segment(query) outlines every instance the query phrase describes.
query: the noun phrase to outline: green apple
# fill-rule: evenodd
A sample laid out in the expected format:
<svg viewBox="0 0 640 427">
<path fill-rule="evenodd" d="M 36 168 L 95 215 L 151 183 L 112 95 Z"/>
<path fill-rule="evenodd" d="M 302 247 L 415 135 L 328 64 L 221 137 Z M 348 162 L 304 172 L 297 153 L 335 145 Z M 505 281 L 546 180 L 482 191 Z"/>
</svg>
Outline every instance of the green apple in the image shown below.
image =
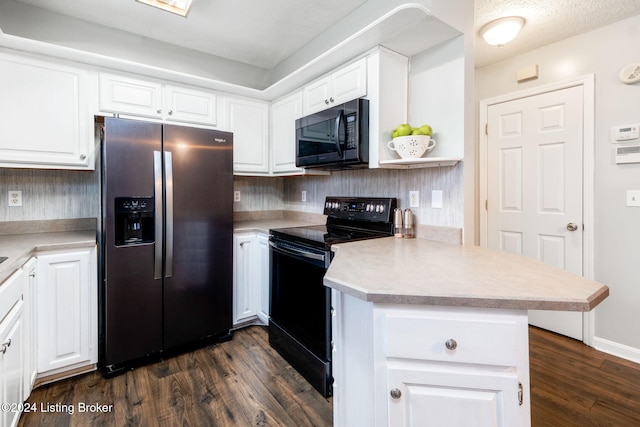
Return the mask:
<svg viewBox="0 0 640 427">
<path fill-rule="evenodd" d="M 411 134 L 414 135 L 424 135 L 424 134 L 421 129 L 422 128 L 413 128 Z"/>
<path fill-rule="evenodd" d="M 394 129 L 391 134 L 392 139 L 393 139 L 399 136 L 397 131 L 398 130 Z"/>
<path fill-rule="evenodd" d="M 405 136 L 410 135 L 412 131 L 412 127 L 408 124 L 400 124 L 395 130 L 397 134 L 398 138 L 400 136 Z"/>
<path fill-rule="evenodd" d="M 422 134 L 431 136 L 433 133 L 432 127 L 428 125 L 424 124 L 426 125 L 423 125 L 419 128 Z"/>
</svg>

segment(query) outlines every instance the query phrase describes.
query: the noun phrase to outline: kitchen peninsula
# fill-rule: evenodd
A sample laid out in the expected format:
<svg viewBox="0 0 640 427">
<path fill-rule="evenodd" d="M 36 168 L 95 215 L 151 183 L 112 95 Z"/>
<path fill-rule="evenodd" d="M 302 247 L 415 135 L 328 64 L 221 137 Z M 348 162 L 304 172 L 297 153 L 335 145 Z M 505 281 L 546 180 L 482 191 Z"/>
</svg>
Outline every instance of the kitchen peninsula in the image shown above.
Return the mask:
<svg viewBox="0 0 640 427">
<path fill-rule="evenodd" d="M 434 425 L 530 426 L 528 332 L 528 309 L 579 311 L 590 311 L 609 295 L 608 287 L 535 260 L 482 247 L 455 245 L 420 239 L 397 239 L 391 238 L 335 245 L 336 254 L 324 278 L 325 285 L 333 289 L 333 324 L 334 426 L 363 425 L 379 426 Z"/>
</svg>

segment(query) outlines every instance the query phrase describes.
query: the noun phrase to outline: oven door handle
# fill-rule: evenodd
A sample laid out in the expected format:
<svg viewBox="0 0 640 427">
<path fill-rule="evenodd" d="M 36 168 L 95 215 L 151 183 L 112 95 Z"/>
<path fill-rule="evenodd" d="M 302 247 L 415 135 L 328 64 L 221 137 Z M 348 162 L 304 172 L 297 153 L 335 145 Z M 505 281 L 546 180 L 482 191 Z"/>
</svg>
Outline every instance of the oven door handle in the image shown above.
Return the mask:
<svg viewBox="0 0 640 427">
<path fill-rule="evenodd" d="M 269 244 L 273 249 L 281 252 L 287 254 L 294 256 L 299 256 L 305 258 L 322 261 L 323 263 L 325 260 L 325 255 L 321 254 L 318 254 L 302 250 L 289 247 L 285 248 L 269 240 Z"/>
</svg>

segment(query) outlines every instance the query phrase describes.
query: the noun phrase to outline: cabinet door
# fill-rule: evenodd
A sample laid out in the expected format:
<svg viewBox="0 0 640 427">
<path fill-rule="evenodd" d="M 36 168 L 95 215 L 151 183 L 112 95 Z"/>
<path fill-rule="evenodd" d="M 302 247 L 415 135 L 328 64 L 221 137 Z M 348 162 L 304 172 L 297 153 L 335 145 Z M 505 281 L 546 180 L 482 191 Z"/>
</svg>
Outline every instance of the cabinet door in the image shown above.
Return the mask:
<svg viewBox="0 0 640 427">
<path fill-rule="evenodd" d="M 303 168 L 297 168 L 295 164 L 296 158 L 296 137 L 295 120 L 302 117 L 302 92 L 299 91 L 279 101 L 272 104 L 271 124 L 272 172 L 276 173 L 291 172 L 302 172 Z"/>
<path fill-rule="evenodd" d="M 268 103 L 238 98 L 225 98 L 225 107 L 227 122 L 227 130 L 234 133 L 233 143 L 234 147 L 234 173 L 263 175 L 269 173 L 268 132 Z"/>
<path fill-rule="evenodd" d="M 104 73 L 101 73 L 99 79 L 99 108 L 101 112 L 119 113 L 154 118 L 162 118 L 162 87 L 160 83 Z"/>
<path fill-rule="evenodd" d="M 217 122 L 217 114 L 216 95 L 211 92 L 197 90 L 175 86 L 165 86 L 164 95 L 164 107 L 165 117 L 167 121 L 185 122 L 212 126 L 216 126 Z"/>
<path fill-rule="evenodd" d="M 339 70 L 332 74 L 332 91 L 333 103 L 338 104 L 367 95 L 367 67 L 366 58 L 362 59 Z"/>
<path fill-rule="evenodd" d="M 24 394 L 24 400 L 26 400 L 30 394 L 37 375 L 37 301 L 36 297 L 37 293 L 36 262 L 36 258 L 32 258 L 23 266 L 24 276 L 24 292 L 23 296 L 24 304 L 24 311 L 23 316 L 24 322 Z"/>
<path fill-rule="evenodd" d="M 234 297 L 233 322 L 234 326 L 256 318 L 259 307 L 259 289 L 256 285 L 255 277 L 259 274 L 255 267 L 255 260 L 258 253 L 257 245 L 258 241 L 255 233 L 243 233 L 234 235 Z"/>
<path fill-rule="evenodd" d="M 0 166 L 9 167 L 74 169 L 94 169 L 93 136 L 93 119 L 89 113 L 88 102 L 88 71 L 67 66 L 14 55 L 2 54 L 0 60 Z"/>
<path fill-rule="evenodd" d="M 270 316 L 270 309 L 269 305 L 270 301 L 270 264 L 268 238 L 269 239 L 268 234 L 258 233 L 257 239 L 258 241 L 258 255 L 256 263 L 256 268 L 258 273 L 257 282 L 260 292 L 260 305 L 258 313 L 258 317 L 263 324 L 268 325 L 268 321 Z"/>
<path fill-rule="evenodd" d="M 304 116 L 314 113 L 344 102 L 367 95 L 367 65 L 366 58 L 363 58 L 338 70 L 327 76 L 309 84 L 303 88 L 303 112 Z"/>
<path fill-rule="evenodd" d="M 496 370 L 484 370 L 480 367 L 465 369 L 456 369 L 446 366 L 414 364 L 408 363 L 388 368 L 389 400 L 388 426 L 431 426 L 464 427 L 472 426 L 483 427 L 507 427 L 523 425 L 518 420 L 519 402 L 519 384 L 516 374 L 507 370 L 500 372 Z"/>
<path fill-rule="evenodd" d="M 23 325 L 22 321 L 23 303 L 21 299 L 12 309 L 9 314 L 0 324 L 0 401 L 2 405 L 9 405 L 10 410 L 12 405 L 16 405 L 23 402 Z M 21 413 L 20 411 L 7 410 L 4 406 L 0 412 L 0 425 L 10 427 L 16 426 Z"/>
<path fill-rule="evenodd" d="M 327 76 L 308 85 L 303 88 L 303 96 L 304 104 L 303 113 L 305 116 L 325 109 L 330 107 L 330 101 L 332 88 L 331 87 L 331 76 Z"/>
<path fill-rule="evenodd" d="M 94 346 L 92 338 L 92 330 L 95 326 L 92 316 L 96 309 L 92 291 L 96 284 L 91 278 L 90 269 L 90 251 L 78 251 L 74 252 L 50 254 L 39 256 L 37 269 L 38 283 L 37 299 L 38 315 L 38 369 L 39 373 L 70 367 L 74 365 L 95 361 Z"/>
</svg>

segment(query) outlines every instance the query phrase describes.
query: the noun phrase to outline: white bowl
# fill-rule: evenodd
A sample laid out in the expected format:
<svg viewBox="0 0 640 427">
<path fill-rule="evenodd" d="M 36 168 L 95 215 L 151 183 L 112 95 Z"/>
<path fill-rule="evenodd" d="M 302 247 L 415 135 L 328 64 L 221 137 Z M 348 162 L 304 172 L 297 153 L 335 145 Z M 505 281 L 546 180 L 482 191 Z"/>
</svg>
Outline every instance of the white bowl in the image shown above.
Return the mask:
<svg viewBox="0 0 640 427">
<path fill-rule="evenodd" d="M 391 151 L 395 151 L 402 159 L 410 158 L 419 158 L 433 150 L 436 145 L 436 141 L 430 138 L 432 136 L 424 135 L 409 135 L 407 136 L 397 137 L 387 143 L 388 147 Z"/>
</svg>

